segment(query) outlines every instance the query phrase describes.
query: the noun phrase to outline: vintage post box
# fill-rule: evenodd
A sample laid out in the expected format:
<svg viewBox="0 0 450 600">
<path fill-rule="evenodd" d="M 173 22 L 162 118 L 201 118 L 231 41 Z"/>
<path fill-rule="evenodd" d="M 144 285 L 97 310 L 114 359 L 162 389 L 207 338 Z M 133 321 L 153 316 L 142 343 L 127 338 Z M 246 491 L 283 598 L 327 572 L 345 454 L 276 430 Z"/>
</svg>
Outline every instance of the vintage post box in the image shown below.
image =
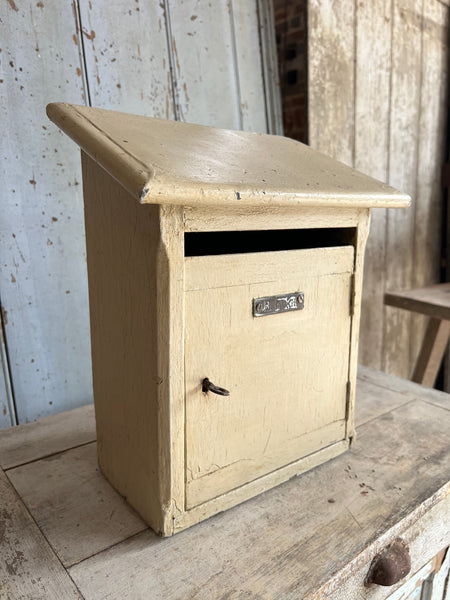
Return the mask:
<svg viewBox="0 0 450 600">
<path fill-rule="evenodd" d="M 371 207 L 406 207 L 409 197 L 297 142 L 277 136 L 217 129 L 59 103 L 48 105 L 48 116 L 82 148 L 95 410 L 97 423 L 99 464 L 106 477 L 158 534 L 168 536 L 272 487 L 347 450 L 354 436 L 353 418 L 363 260 Z"/>
</svg>

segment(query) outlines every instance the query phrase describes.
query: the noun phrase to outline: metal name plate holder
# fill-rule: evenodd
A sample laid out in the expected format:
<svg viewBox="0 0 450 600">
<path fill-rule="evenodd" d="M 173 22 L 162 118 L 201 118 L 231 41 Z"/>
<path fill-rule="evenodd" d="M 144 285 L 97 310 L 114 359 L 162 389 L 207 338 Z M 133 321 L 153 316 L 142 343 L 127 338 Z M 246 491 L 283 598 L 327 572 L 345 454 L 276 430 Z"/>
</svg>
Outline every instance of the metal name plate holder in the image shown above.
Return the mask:
<svg viewBox="0 0 450 600">
<path fill-rule="evenodd" d="M 304 309 L 304 292 L 292 292 L 294 293 L 283 294 L 275 296 L 265 297 L 253 299 L 253 316 L 258 317 L 281 313 L 294 311 Z"/>
</svg>

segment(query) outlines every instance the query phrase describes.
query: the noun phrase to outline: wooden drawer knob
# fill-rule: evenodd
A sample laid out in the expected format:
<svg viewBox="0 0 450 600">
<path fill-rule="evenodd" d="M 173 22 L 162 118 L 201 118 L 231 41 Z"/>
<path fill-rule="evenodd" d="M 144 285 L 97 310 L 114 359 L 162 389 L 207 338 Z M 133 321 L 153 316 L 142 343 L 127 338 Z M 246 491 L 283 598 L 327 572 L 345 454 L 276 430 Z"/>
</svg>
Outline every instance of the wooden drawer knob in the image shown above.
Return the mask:
<svg viewBox="0 0 450 600">
<path fill-rule="evenodd" d="M 373 584 L 384 586 L 391 586 L 397 583 L 409 573 L 411 569 L 411 560 L 408 547 L 403 540 L 397 539 L 374 558 L 370 567 L 365 583 L 366 585 Z"/>
</svg>

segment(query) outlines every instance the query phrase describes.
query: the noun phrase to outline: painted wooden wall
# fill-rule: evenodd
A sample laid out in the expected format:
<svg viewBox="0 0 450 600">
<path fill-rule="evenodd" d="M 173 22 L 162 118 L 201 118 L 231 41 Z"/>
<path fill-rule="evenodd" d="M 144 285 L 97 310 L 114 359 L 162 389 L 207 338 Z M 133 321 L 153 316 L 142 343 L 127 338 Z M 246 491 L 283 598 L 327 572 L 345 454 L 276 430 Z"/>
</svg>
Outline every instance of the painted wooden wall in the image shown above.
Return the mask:
<svg viewBox="0 0 450 600">
<path fill-rule="evenodd" d="M 410 377 L 424 330 L 424 319 L 401 310 L 383 306 L 384 291 L 422 286 L 438 281 L 441 223 L 440 173 L 443 161 L 445 131 L 450 1 L 444 0 L 308 0 L 308 43 L 309 141 L 311 145 L 366 173 L 391 184 L 413 196 L 413 206 L 406 210 L 374 209 L 366 256 L 360 343 L 360 362 L 405 377 Z"/>
<path fill-rule="evenodd" d="M 45 106 L 49 101 L 68 101 L 160 117 L 260 131 L 279 131 L 278 102 L 266 80 L 273 75 L 273 60 L 264 46 L 273 36 L 263 0 L 222 0 L 212 4 L 188 0 L 143 3 L 138 0 L 46 0 L 21 2 L 5 0 L 0 9 L 0 112 L 2 119 L 0 186 L 3 207 L 0 223 L 0 295 L 6 344 L 0 382 L 1 426 L 12 423 L 10 374 L 19 423 L 91 401 L 90 349 L 81 179 L 78 154 L 73 145 L 46 119 Z M 423 320 L 382 305 L 384 290 L 425 284 L 437 280 L 440 224 L 439 177 L 442 147 L 447 68 L 448 0 L 308 0 L 309 133 L 311 145 L 412 194 L 415 205 L 408 211 L 375 210 L 367 254 L 360 356 L 363 363 L 409 377 L 423 330 Z"/>
<path fill-rule="evenodd" d="M 208 3 L 195 0 L 170 0 L 146 2 L 138 0 L 3 0 L 0 9 L 0 111 L 2 125 L 0 183 L 2 210 L 0 229 L 0 293 L 8 359 L 17 416 L 20 423 L 92 401 L 87 284 L 81 178 L 78 153 L 74 145 L 46 119 L 45 106 L 50 101 L 66 101 L 158 117 L 265 132 L 267 128 L 265 67 L 260 50 L 260 11 L 256 0 L 224 0 Z M 12 424 L 5 383 L 0 378 L 0 426 Z"/>
</svg>

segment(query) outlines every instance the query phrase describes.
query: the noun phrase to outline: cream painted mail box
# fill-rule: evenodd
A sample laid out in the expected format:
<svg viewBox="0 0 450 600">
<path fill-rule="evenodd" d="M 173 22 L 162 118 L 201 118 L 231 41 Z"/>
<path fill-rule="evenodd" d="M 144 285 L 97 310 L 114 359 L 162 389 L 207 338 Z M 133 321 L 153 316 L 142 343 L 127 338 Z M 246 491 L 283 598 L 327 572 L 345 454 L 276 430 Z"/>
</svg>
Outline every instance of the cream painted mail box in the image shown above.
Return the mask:
<svg viewBox="0 0 450 600">
<path fill-rule="evenodd" d="M 354 436 L 353 415 L 364 244 L 368 233 L 370 207 L 405 207 L 410 198 L 297 142 L 282 137 L 232 131 L 166 121 L 65 104 L 48 106 L 48 116 L 82 148 L 95 407 L 100 468 L 110 482 L 160 535 L 168 536 L 253 496 L 347 450 Z"/>
</svg>

